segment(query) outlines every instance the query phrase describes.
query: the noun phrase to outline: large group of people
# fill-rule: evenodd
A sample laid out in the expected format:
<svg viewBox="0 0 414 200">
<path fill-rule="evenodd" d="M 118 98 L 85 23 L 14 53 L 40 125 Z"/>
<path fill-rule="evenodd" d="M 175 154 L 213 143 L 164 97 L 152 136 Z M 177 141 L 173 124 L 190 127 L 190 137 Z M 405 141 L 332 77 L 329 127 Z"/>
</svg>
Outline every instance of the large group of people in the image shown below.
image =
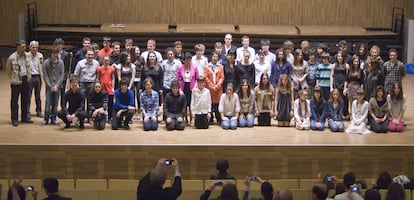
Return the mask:
<svg viewBox="0 0 414 200">
<path fill-rule="evenodd" d="M 178 41 L 174 42 L 174 46 L 166 49 L 164 55 L 156 50 L 156 41 L 152 39 L 147 40 L 147 50 L 142 52 L 132 39 L 125 39 L 125 48 L 121 49 L 121 43 L 117 41 L 111 42 L 111 37 L 104 37 L 102 49 L 88 37 L 83 39 L 83 48 L 73 53 L 66 52 L 62 47 L 64 43 L 63 39 L 57 37 L 50 51 L 50 57 L 45 59 L 38 51 L 39 43 L 31 40 L 29 47 L 30 51 L 26 52 L 26 43 L 22 40 L 16 41 L 16 51 L 8 58 L 7 69 L 11 86 L 11 124 L 18 127 L 18 98 L 21 98 L 21 123 L 33 123 L 30 110 L 32 91 L 34 91 L 36 116 L 43 118 L 42 125 L 56 125 L 58 116 L 65 124 L 65 129 L 76 123 L 82 129 L 87 121 L 97 129 L 103 130 L 107 121 L 113 130 L 121 128 L 129 129 L 133 118 L 142 119 L 144 131 L 157 130 L 159 123 L 165 123 L 166 130 L 182 130 L 189 125 L 199 129 L 205 129 L 214 124 L 230 130 L 245 127 L 254 127 L 256 117 L 258 126 L 270 126 L 273 118 L 279 127 L 290 127 L 292 122 L 298 130 L 311 130 L 321 131 L 328 127 L 333 132 L 341 132 L 365 134 L 372 132 L 383 133 L 390 131 L 402 132 L 404 128 L 404 114 L 406 107 L 406 100 L 402 88 L 402 81 L 406 74 L 404 64 L 397 59 L 397 50 L 389 49 L 389 58 L 386 62 L 379 56 L 380 48 L 374 44 L 370 49 L 364 44 L 360 45 L 354 55 L 349 54 L 347 41 L 338 42 L 339 51 L 332 56 L 328 53 L 326 44 L 322 43 L 315 47 L 311 47 L 309 41 L 302 41 L 300 47 L 296 49 L 293 43 L 288 40 L 272 53 L 269 39 L 262 39 L 258 51 L 251 47 L 249 37 L 243 35 L 239 49 L 232 44 L 232 34 L 225 34 L 224 43 L 216 42 L 213 51 L 209 57 L 205 56 L 206 47 L 202 43 L 194 46 L 195 56 L 188 52 L 182 52 L 182 43 Z M 40 93 L 43 82 L 46 86 L 46 101 L 43 113 Z M 347 128 L 344 124 L 345 120 L 350 121 Z M 61 111 L 57 110 L 60 101 Z"/>
</svg>

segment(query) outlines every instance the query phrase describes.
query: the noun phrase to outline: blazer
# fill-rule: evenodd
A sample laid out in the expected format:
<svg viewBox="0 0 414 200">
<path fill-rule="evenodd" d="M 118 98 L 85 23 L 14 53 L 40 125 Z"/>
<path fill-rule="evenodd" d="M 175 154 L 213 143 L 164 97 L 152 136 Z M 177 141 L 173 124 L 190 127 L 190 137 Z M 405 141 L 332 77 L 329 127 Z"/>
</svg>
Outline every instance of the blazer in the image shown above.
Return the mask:
<svg viewBox="0 0 414 200">
<path fill-rule="evenodd" d="M 215 71 L 216 77 L 216 84 L 214 84 L 213 76 L 213 72 L 209 64 L 204 67 L 204 74 L 205 78 L 206 86 L 210 91 L 210 92 L 212 103 L 219 103 L 223 91 L 222 90 L 222 86 L 224 79 L 224 69 L 222 65 L 220 64 L 217 65 L 216 72 Z M 213 87 L 216 86 L 217 86 L 217 90 L 215 91 L 213 91 Z"/>
<path fill-rule="evenodd" d="M 190 90 L 192 91 L 197 84 L 197 80 L 199 76 L 199 73 L 197 67 L 192 64 L 190 64 Z M 180 90 L 184 91 L 185 79 L 184 81 L 185 75 L 185 64 L 183 64 L 177 68 L 176 76 L 176 80 L 178 81 L 180 86 Z"/>
</svg>

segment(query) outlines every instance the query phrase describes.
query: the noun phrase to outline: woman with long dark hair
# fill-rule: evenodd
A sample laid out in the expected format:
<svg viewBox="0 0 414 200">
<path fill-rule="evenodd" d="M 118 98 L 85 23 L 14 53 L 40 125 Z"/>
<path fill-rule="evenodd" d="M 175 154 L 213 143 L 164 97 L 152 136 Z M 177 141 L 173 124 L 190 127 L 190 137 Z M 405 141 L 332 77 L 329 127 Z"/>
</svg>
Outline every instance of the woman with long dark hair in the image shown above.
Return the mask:
<svg viewBox="0 0 414 200">
<path fill-rule="evenodd" d="M 244 78 L 240 84 L 238 94 L 240 102 L 240 107 L 241 107 L 238 121 L 239 123 L 239 127 L 253 127 L 254 121 L 254 105 L 255 103 L 253 90 L 252 92 L 249 82 L 245 79 Z"/>
<path fill-rule="evenodd" d="M 274 90 L 271 84 L 270 83 L 269 76 L 267 73 L 263 73 L 260 78 L 260 82 L 258 86 L 256 86 L 254 90 L 255 104 L 255 108 L 256 106 L 255 113 L 257 117 L 258 115 L 258 125 L 261 126 L 270 126 L 271 124 L 271 118 L 274 114 L 275 104 L 275 99 Z"/>
</svg>

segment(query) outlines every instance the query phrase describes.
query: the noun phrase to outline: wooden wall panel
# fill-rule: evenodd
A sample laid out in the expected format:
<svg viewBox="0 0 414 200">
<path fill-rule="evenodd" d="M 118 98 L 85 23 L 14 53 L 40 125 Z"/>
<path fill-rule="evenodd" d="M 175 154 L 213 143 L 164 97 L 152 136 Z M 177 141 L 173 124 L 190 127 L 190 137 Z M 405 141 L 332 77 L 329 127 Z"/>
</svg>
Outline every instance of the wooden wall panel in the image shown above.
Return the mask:
<svg viewBox="0 0 414 200">
<path fill-rule="evenodd" d="M 38 23 L 61 24 L 92 24 L 115 23 L 139 23 L 194 24 L 243 24 L 266 25 L 321 25 L 325 26 L 334 25 L 350 25 L 368 27 L 391 27 L 392 7 L 406 8 L 407 18 L 414 18 L 414 3 L 410 0 L 396 0 L 392 1 L 386 0 L 272 0 L 258 0 L 254 3 L 250 0 L 240 0 L 236 1 L 230 0 L 151 0 L 73 0 L 69 1 L 61 0 L 33 0 L 38 3 Z M 1 4 L 0 13 L 1 22 L 0 27 L 0 46 L 5 44 L 12 45 L 17 38 L 17 14 L 26 10 L 26 3 L 34 1 L 32 0 L 0 0 Z"/>
<path fill-rule="evenodd" d="M 220 158 L 225 158 L 229 160 L 230 164 L 229 172 L 238 179 L 242 179 L 246 176 L 257 175 L 265 179 L 314 179 L 326 173 L 330 173 L 340 177 L 348 171 L 352 171 L 360 178 L 375 178 L 382 170 L 388 170 L 392 175 L 405 174 L 410 175 L 414 174 L 414 170 L 411 166 L 414 159 L 413 153 L 414 147 L 342 147 L 338 146 L 328 147 L 302 147 L 298 146 L 266 147 L 243 147 L 233 146 L 229 147 L 187 146 L 147 146 L 58 146 L 0 146 L 0 157 L 11 162 L 5 161 L 0 166 L 5 169 L 12 169 L 0 172 L 0 179 L 9 179 L 19 174 L 25 178 L 41 179 L 47 176 L 55 176 L 62 179 L 82 178 L 89 179 L 139 179 L 155 166 L 158 158 L 170 158 L 175 157 L 179 162 L 181 172 L 184 179 L 208 179 L 210 174 L 215 172 L 215 163 Z M 173 174 L 172 168 L 166 168 L 169 175 Z M 58 158 L 54 157 L 57 152 L 62 155 Z M 49 160 L 44 160 L 47 155 L 51 155 Z"/>
</svg>

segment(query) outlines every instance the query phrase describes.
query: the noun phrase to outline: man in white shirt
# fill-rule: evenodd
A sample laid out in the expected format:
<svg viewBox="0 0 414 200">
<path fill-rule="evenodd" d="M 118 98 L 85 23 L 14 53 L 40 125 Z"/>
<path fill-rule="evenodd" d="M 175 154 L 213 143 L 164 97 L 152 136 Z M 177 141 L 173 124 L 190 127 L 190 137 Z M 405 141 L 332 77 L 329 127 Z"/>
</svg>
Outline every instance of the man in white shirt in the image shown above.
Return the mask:
<svg viewBox="0 0 414 200">
<path fill-rule="evenodd" d="M 195 48 L 196 55 L 193 56 L 191 61 L 193 65 L 197 67 L 199 74 L 204 76 L 204 67 L 208 64 L 208 60 L 204 55 L 205 49 L 205 45 L 201 44 L 196 44 L 194 48 Z"/>
<path fill-rule="evenodd" d="M 244 53 L 246 50 L 250 52 L 250 56 L 251 55 L 249 59 L 249 63 L 247 64 L 252 64 L 255 58 L 256 57 L 252 56 L 256 54 L 254 49 L 253 48 L 249 46 L 250 41 L 248 35 L 247 37 L 246 35 L 241 38 L 242 47 L 239 47 L 236 51 L 236 60 L 237 62 L 241 62 L 243 59 Z"/>
<path fill-rule="evenodd" d="M 163 60 L 161 53 L 155 50 L 156 46 L 156 41 L 153 39 L 149 39 L 147 42 L 147 51 L 142 52 L 141 55 L 144 59 L 146 63 L 148 58 L 148 53 L 150 52 L 154 52 L 156 56 L 156 59 L 158 63 L 161 63 Z"/>
</svg>

